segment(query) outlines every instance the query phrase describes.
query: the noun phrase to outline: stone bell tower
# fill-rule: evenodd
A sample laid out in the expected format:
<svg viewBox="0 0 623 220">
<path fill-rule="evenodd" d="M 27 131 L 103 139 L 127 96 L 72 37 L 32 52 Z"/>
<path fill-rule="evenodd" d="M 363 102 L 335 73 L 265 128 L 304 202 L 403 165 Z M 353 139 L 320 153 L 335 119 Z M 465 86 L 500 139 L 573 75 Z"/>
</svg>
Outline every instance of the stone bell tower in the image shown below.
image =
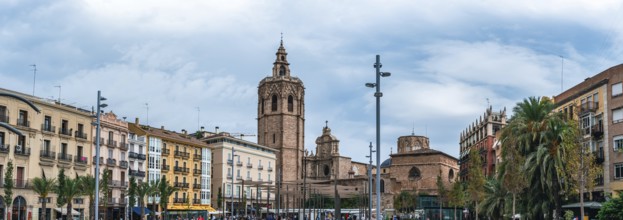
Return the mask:
<svg viewBox="0 0 623 220">
<path fill-rule="evenodd" d="M 276 171 L 281 170 L 283 181 L 294 181 L 302 178 L 302 160 L 304 153 L 304 111 L 305 107 L 304 102 L 304 88 L 303 83 L 299 78 L 292 76 L 287 58 L 287 53 L 283 45 L 283 40 L 281 40 L 272 69 L 272 75 L 261 80 L 258 87 L 258 144 L 277 149 L 278 150 L 276 166 Z"/>
</svg>

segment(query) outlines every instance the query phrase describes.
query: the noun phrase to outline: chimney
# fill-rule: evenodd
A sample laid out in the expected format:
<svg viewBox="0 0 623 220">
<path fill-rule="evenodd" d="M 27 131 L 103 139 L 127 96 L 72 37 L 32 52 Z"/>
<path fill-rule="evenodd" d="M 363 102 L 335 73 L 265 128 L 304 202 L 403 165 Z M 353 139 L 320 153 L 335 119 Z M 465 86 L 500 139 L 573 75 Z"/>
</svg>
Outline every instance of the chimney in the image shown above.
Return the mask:
<svg viewBox="0 0 623 220">
<path fill-rule="evenodd" d="M 182 129 L 182 133 L 185 135 L 187 135 L 187 131 L 184 129 Z"/>
<path fill-rule="evenodd" d="M 137 116 L 135 119 L 135 124 L 137 125 L 141 125 L 139 123 L 139 119 Z"/>
<path fill-rule="evenodd" d="M 201 132 L 204 132 L 204 126 L 201 126 L 200 129 Z"/>
<path fill-rule="evenodd" d="M 215 129 L 215 134 L 219 134 L 219 126 L 216 126 Z"/>
</svg>

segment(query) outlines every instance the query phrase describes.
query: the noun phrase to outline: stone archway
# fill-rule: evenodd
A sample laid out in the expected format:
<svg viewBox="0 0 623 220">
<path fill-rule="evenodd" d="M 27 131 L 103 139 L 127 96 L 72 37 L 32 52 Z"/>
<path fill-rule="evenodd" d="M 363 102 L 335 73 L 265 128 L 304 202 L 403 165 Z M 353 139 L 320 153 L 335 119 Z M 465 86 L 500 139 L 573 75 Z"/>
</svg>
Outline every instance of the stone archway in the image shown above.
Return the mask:
<svg viewBox="0 0 623 220">
<path fill-rule="evenodd" d="M 13 200 L 12 209 L 12 220 L 26 220 L 28 216 L 27 215 L 27 203 L 24 197 L 20 196 L 18 196 Z"/>
</svg>

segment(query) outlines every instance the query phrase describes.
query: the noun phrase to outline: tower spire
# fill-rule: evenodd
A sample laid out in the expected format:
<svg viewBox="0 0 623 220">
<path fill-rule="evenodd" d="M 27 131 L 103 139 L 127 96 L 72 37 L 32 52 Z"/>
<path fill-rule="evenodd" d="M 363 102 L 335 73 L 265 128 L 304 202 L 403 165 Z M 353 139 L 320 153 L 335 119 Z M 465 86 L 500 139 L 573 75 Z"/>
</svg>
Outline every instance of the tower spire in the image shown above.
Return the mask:
<svg viewBox="0 0 623 220">
<path fill-rule="evenodd" d="M 285 77 L 289 78 L 290 77 L 290 73 L 289 64 L 287 60 L 287 53 L 284 46 L 283 45 L 283 33 L 281 33 L 281 36 L 280 45 L 277 51 L 276 55 L 276 59 L 274 63 L 273 72 L 272 76 L 275 77 Z"/>
</svg>

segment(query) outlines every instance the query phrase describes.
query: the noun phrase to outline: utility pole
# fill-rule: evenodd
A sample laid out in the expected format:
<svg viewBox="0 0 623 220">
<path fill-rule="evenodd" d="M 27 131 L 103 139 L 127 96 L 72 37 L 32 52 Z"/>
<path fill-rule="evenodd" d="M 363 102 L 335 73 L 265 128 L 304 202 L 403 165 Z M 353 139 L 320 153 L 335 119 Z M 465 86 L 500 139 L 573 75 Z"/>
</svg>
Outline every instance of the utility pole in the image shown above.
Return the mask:
<svg viewBox="0 0 623 220">
<path fill-rule="evenodd" d="M 106 98 L 102 97 L 100 91 L 98 91 L 97 97 L 97 101 L 96 124 L 96 154 L 95 163 L 96 161 L 95 170 L 95 203 L 94 212 L 96 216 L 96 219 L 99 219 L 99 187 L 100 165 L 100 126 L 100 122 L 101 108 L 107 107 L 107 104 L 100 102 L 106 100 Z M 59 105 L 60 103 L 60 85 L 59 87 Z"/>
<path fill-rule="evenodd" d="M 369 146 L 370 150 L 370 155 L 365 157 L 367 157 L 371 159 L 369 160 L 368 173 L 368 193 L 369 193 L 368 198 L 369 204 L 367 216 L 371 219 L 371 212 L 373 204 L 372 199 L 372 161 L 372 154 L 377 151 L 373 151 L 372 148 L 372 143 L 371 141 Z M 377 172 L 378 174 L 378 169 Z"/>
<path fill-rule="evenodd" d="M 340 220 L 341 219 L 341 215 L 340 198 L 337 186 L 337 181 L 338 177 L 336 171 L 337 170 L 333 170 L 334 180 L 334 185 L 335 203 L 335 218 L 336 220 Z"/>
</svg>

